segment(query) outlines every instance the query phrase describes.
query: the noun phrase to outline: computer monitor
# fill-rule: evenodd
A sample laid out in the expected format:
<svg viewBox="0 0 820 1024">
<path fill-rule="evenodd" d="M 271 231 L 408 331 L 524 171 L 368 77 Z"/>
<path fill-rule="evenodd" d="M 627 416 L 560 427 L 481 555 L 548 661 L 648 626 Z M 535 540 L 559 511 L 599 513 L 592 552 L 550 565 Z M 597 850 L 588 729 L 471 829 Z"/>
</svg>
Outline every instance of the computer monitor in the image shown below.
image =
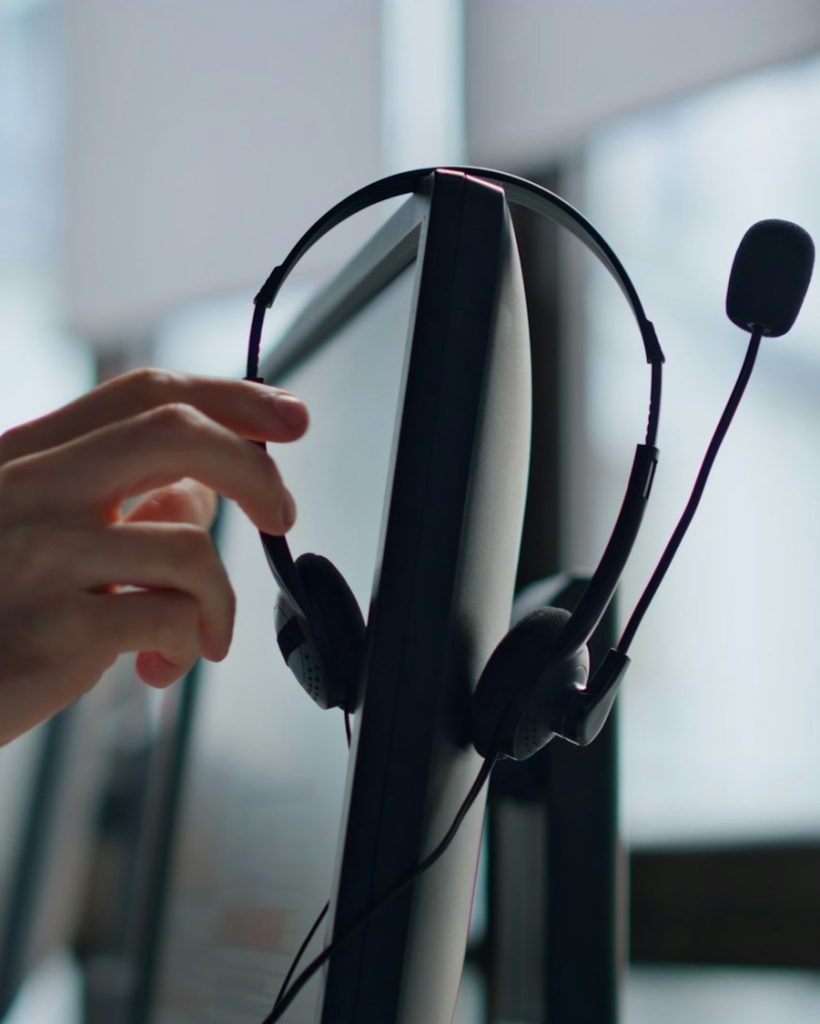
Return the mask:
<svg viewBox="0 0 820 1024">
<path fill-rule="evenodd" d="M 3 810 L 3 827 L 0 831 L 0 1020 L 8 1009 L 24 974 L 26 956 L 19 951 L 19 932 L 29 919 L 35 881 L 20 877 L 37 854 L 34 847 L 39 847 L 39 836 L 44 824 L 43 785 L 37 783 L 43 774 L 43 764 L 49 760 L 49 747 L 54 745 L 55 739 L 48 727 L 40 727 L 0 749 L 0 804 Z"/>
<path fill-rule="evenodd" d="M 0 843 L 0 1021 L 10 1011 L 21 987 L 54 955 L 63 954 L 67 963 L 83 917 L 89 869 L 96 839 L 97 815 L 110 761 L 110 738 L 103 723 L 115 696 L 111 670 L 96 688 L 73 705 L 34 731 L 11 742 L 2 752 L 3 837 Z"/>
<path fill-rule="evenodd" d="M 312 426 L 303 441 L 276 449 L 276 458 L 301 510 L 289 538 L 295 553 L 315 551 L 329 557 L 347 578 L 368 619 L 361 702 L 348 752 L 341 714 L 314 706 L 281 662 L 273 629 L 274 586 L 253 526 L 232 506 L 223 506 L 218 544 L 239 596 L 233 651 L 223 663 L 202 665 L 192 681 L 165 791 L 164 866 L 153 872 L 143 901 L 151 916 L 134 1019 L 169 1024 L 217 1019 L 224 1024 L 257 1024 L 267 1015 L 297 947 L 326 900 L 332 898 L 327 930 L 316 935 L 305 962 L 415 867 L 448 830 L 482 763 L 470 743 L 470 693 L 494 646 L 509 626 L 529 462 L 531 384 L 526 310 L 516 247 L 503 191 L 461 174 L 439 172 L 399 210 L 294 324 L 263 367 L 266 379 L 302 395 L 311 410 Z M 482 827 L 483 797 L 477 801 L 445 855 L 405 893 L 375 913 L 295 1000 L 284 1019 L 292 1024 L 436 1024 L 453 1018 L 464 956 Z"/>
</svg>

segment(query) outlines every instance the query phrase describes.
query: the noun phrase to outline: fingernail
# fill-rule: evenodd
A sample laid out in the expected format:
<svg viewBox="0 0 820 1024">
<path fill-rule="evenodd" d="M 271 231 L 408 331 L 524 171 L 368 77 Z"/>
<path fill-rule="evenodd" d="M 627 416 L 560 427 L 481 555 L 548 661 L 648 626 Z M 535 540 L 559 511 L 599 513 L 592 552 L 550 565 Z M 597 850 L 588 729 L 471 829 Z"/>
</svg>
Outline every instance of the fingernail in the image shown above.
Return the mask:
<svg viewBox="0 0 820 1024">
<path fill-rule="evenodd" d="M 276 399 L 276 406 L 278 415 L 286 425 L 293 427 L 299 426 L 304 422 L 305 416 L 305 408 L 302 402 L 294 396 L 279 394 Z"/>
<path fill-rule="evenodd" d="M 283 522 L 286 530 L 291 528 L 295 521 L 297 515 L 295 502 L 290 492 L 286 490 L 282 505 L 281 513 Z"/>
</svg>

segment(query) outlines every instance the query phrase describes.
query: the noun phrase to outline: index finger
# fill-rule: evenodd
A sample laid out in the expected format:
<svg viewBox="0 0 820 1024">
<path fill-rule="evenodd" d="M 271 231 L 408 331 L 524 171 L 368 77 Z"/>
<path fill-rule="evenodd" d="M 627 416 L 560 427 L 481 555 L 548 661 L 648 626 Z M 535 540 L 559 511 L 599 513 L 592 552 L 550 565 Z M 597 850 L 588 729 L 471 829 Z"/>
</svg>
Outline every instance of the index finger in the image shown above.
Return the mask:
<svg viewBox="0 0 820 1024">
<path fill-rule="evenodd" d="M 0 464 L 71 441 L 92 431 L 162 405 L 181 403 L 195 407 L 212 419 L 241 436 L 258 441 L 291 441 L 301 436 L 308 427 L 308 413 L 303 403 L 287 391 L 255 382 L 187 375 L 179 372 L 148 368 L 131 371 L 108 381 L 60 409 L 10 430 L 0 437 Z"/>
<path fill-rule="evenodd" d="M 285 534 L 295 519 L 295 506 L 273 461 L 262 448 L 241 438 L 189 405 L 167 405 L 90 432 L 71 442 L 15 461 L 2 468 L 0 512 L 10 522 L 87 522 L 89 515 L 102 524 L 116 517 L 124 500 L 190 477 L 239 504 L 260 530 L 277 535 Z"/>
</svg>

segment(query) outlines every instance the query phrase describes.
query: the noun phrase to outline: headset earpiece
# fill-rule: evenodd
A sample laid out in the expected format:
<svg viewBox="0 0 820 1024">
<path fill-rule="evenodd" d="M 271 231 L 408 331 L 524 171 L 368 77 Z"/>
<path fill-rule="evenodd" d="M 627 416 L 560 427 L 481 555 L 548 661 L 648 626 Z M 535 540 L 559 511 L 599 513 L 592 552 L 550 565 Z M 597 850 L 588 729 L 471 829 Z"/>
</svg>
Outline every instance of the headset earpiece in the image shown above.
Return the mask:
<svg viewBox="0 0 820 1024">
<path fill-rule="evenodd" d="M 307 553 L 299 557 L 294 564 L 307 604 L 307 621 L 297 615 L 287 598 L 280 593 L 275 614 L 277 638 L 281 652 L 288 666 L 311 698 L 322 708 L 340 707 L 347 712 L 355 711 L 358 701 L 358 680 L 363 660 L 365 623 L 355 597 L 338 569 L 324 556 Z"/>
<path fill-rule="evenodd" d="M 533 755 L 560 732 L 566 695 L 585 688 L 589 673 L 589 654 L 586 644 L 564 655 L 560 653 L 560 638 L 572 616 L 566 609 L 543 607 L 533 612 L 516 625 L 497 646 L 478 682 L 473 700 L 473 740 L 478 752 L 485 757 L 500 753 L 515 760 L 523 760 Z"/>
</svg>

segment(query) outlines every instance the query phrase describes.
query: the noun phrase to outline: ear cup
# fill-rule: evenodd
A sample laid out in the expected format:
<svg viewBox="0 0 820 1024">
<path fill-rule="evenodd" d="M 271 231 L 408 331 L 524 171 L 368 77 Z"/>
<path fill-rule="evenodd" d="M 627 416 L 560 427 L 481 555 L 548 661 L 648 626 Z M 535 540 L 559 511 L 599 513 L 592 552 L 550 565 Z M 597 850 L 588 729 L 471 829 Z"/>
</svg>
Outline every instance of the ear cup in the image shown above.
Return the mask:
<svg viewBox="0 0 820 1024">
<path fill-rule="evenodd" d="M 274 611 L 274 619 L 277 641 L 282 656 L 287 666 L 311 699 L 324 708 L 328 706 L 324 670 L 315 643 L 306 636 L 304 619 L 298 614 L 286 596 L 280 592 Z"/>
<path fill-rule="evenodd" d="M 542 748 L 554 735 L 560 719 L 557 712 L 569 687 L 582 688 L 586 683 L 589 671 L 589 656 L 586 646 L 556 660 L 558 640 L 571 614 L 565 609 L 545 607 L 533 612 L 516 625 L 499 643 L 488 662 L 477 685 L 473 702 L 473 734 L 475 747 L 484 758 L 499 752 L 518 761 L 526 759 Z"/>
<path fill-rule="evenodd" d="M 338 706 L 352 712 L 358 703 L 358 682 L 364 650 L 365 623 L 357 601 L 341 573 L 326 557 L 308 553 L 299 557 L 294 564 L 309 605 L 306 610 L 313 643 L 306 641 L 299 655 L 301 664 L 296 674 L 303 686 L 320 706 L 329 708 Z"/>
</svg>

